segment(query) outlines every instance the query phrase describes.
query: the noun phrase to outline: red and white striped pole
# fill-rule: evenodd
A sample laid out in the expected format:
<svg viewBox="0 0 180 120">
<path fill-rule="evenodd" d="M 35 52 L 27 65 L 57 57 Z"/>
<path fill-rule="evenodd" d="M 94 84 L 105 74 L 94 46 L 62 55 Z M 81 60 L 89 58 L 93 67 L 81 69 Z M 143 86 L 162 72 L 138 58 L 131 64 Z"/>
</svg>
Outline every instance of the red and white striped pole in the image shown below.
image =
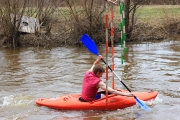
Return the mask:
<svg viewBox="0 0 180 120">
<path fill-rule="evenodd" d="M 108 103 L 108 90 L 107 92 L 108 86 L 108 3 L 106 0 L 106 10 L 105 21 L 105 25 L 106 31 L 105 29 L 106 41 L 106 106 Z"/>
<path fill-rule="evenodd" d="M 110 9 L 111 23 L 111 43 L 112 57 L 112 69 L 114 72 L 114 28 L 113 24 L 114 16 L 113 6 L 112 5 Z M 114 75 L 112 72 L 112 88 L 114 88 Z"/>
</svg>

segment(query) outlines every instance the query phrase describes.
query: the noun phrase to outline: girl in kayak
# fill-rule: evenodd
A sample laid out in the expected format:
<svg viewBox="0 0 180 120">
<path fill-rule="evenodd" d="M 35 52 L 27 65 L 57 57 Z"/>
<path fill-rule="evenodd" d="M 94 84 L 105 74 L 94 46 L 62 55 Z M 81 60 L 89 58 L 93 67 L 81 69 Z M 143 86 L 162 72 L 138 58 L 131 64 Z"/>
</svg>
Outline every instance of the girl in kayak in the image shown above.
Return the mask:
<svg viewBox="0 0 180 120">
<path fill-rule="evenodd" d="M 101 61 L 102 56 L 100 55 L 99 55 L 96 60 L 93 64 L 91 68 L 87 71 L 84 77 L 83 83 L 82 86 L 82 90 L 81 97 L 78 99 L 83 102 L 87 102 L 95 100 L 100 98 L 100 95 L 97 94 L 99 88 L 100 88 L 105 91 L 106 91 L 106 84 L 100 79 L 105 71 L 105 70 L 101 64 L 98 63 Z M 126 93 L 120 92 L 116 90 L 109 87 L 108 88 L 108 93 L 130 97 L 134 97 L 134 94 L 130 93 Z M 97 95 L 99 96 L 96 96 Z"/>
</svg>

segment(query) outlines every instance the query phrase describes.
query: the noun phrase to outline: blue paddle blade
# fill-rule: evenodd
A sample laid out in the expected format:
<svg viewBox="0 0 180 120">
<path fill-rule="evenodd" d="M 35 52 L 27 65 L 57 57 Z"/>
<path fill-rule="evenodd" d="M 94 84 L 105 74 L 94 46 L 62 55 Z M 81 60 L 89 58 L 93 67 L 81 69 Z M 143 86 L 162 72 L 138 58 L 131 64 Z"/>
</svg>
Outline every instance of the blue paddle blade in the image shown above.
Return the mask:
<svg viewBox="0 0 180 120">
<path fill-rule="evenodd" d="M 86 34 L 84 34 L 80 39 L 81 41 L 88 50 L 92 53 L 98 56 L 99 54 L 98 55 L 98 50 L 96 45 L 92 39 Z"/>
<path fill-rule="evenodd" d="M 147 110 L 145 111 L 152 109 L 144 103 L 136 97 L 135 96 L 136 101 L 141 108 L 142 109 Z"/>
</svg>

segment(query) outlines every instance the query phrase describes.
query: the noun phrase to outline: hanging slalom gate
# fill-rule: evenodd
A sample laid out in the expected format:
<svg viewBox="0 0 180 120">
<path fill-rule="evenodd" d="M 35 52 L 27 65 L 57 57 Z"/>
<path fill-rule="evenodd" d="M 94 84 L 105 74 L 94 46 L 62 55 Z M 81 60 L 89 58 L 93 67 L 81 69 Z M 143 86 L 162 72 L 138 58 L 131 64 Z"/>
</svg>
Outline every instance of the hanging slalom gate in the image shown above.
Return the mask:
<svg viewBox="0 0 180 120">
<path fill-rule="evenodd" d="M 114 28 L 113 24 L 114 20 L 114 9 L 113 9 L 115 2 L 108 0 L 106 3 L 106 8 L 105 21 L 105 25 L 106 31 L 105 29 L 106 41 L 106 62 L 107 60 L 106 67 L 106 84 L 108 87 L 108 46 L 109 48 L 108 43 L 108 34 L 109 22 L 109 18 L 108 11 L 109 13 L 108 4 L 109 6 L 108 2 L 113 4 L 110 5 L 110 31 L 111 29 L 110 33 L 111 43 L 112 65 L 111 64 L 113 72 L 114 70 Z M 120 3 L 120 28 L 121 34 L 120 41 L 120 45 L 122 49 L 120 57 L 121 58 L 121 62 L 123 65 L 124 61 L 124 56 L 126 52 L 126 27 L 125 29 L 126 25 L 125 12 L 125 5 L 124 0 L 121 0 Z M 112 88 L 114 88 L 114 74 L 112 74 Z"/>
<path fill-rule="evenodd" d="M 109 20 L 109 14 L 108 16 L 109 10 L 110 10 L 110 31 L 111 29 L 110 33 L 111 45 L 112 63 L 111 67 L 114 72 L 114 24 L 113 26 L 114 18 L 114 9 L 113 9 L 115 2 L 108 0 L 105 5 L 106 9 L 105 20 L 105 27 L 106 31 L 105 29 L 106 43 L 105 41 L 106 47 L 106 86 L 108 86 L 108 51 L 109 53 L 108 48 L 109 47 L 108 44 L 109 44 L 108 40 L 108 36 Z M 121 62 L 123 65 L 124 61 L 124 55 L 126 52 L 126 32 L 125 27 L 126 23 L 125 16 L 125 7 L 124 0 L 122 0 L 120 3 L 120 28 L 121 34 L 120 41 L 120 45 L 122 49 L 121 56 Z M 114 90 L 114 73 L 112 73 L 112 87 Z M 113 3 L 110 5 L 110 9 L 109 9 L 108 7 L 109 3 Z M 106 96 L 108 92 L 106 90 Z M 106 100 L 106 106 L 107 104 L 107 98 Z"/>
</svg>

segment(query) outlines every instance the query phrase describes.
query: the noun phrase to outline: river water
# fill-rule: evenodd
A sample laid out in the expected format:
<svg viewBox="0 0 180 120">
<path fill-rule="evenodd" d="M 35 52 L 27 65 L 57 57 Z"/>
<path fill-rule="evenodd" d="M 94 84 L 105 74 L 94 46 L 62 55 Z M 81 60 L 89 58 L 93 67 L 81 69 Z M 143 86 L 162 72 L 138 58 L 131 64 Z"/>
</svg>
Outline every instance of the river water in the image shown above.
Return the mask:
<svg viewBox="0 0 180 120">
<path fill-rule="evenodd" d="M 76 93 L 80 93 L 81 89 L 82 79 L 85 72 L 89 69 L 96 58 L 96 56 L 92 54 L 84 47 L 63 47 L 53 48 L 50 50 L 46 49 L 42 49 L 42 51 L 34 52 L 34 48 L 30 47 L 26 48 L 11 49 L 1 48 L 0 51 L 0 120 L 179 120 L 180 104 L 180 40 L 169 40 L 169 41 L 146 43 L 148 42 L 140 43 L 127 44 L 127 51 L 124 64 L 121 64 L 120 56 L 121 50 L 120 46 L 115 46 L 115 71 L 122 79 L 127 86 L 133 91 L 152 91 L 156 90 L 159 94 L 155 100 L 149 101 L 146 104 L 152 108 L 151 111 L 144 111 L 137 105 L 122 110 L 106 111 L 78 111 L 56 110 L 36 105 L 34 101 L 39 98 L 43 98 L 56 97 L 62 95 Z M 115 88 L 120 88 L 125 89 L 116 77 L 115 80 Z M 97 49 L 99 49 L 99 53 L 105 57 L 105 47 L 102 46 Z M 109 64 L 111 64 L 111 48 L 109 48 Z M 109 73 L 109 84 L 111 87 L 111 73 Z M 103 81 L 105 81 L 105 74 L 103 77 Z"/>
</svg>

